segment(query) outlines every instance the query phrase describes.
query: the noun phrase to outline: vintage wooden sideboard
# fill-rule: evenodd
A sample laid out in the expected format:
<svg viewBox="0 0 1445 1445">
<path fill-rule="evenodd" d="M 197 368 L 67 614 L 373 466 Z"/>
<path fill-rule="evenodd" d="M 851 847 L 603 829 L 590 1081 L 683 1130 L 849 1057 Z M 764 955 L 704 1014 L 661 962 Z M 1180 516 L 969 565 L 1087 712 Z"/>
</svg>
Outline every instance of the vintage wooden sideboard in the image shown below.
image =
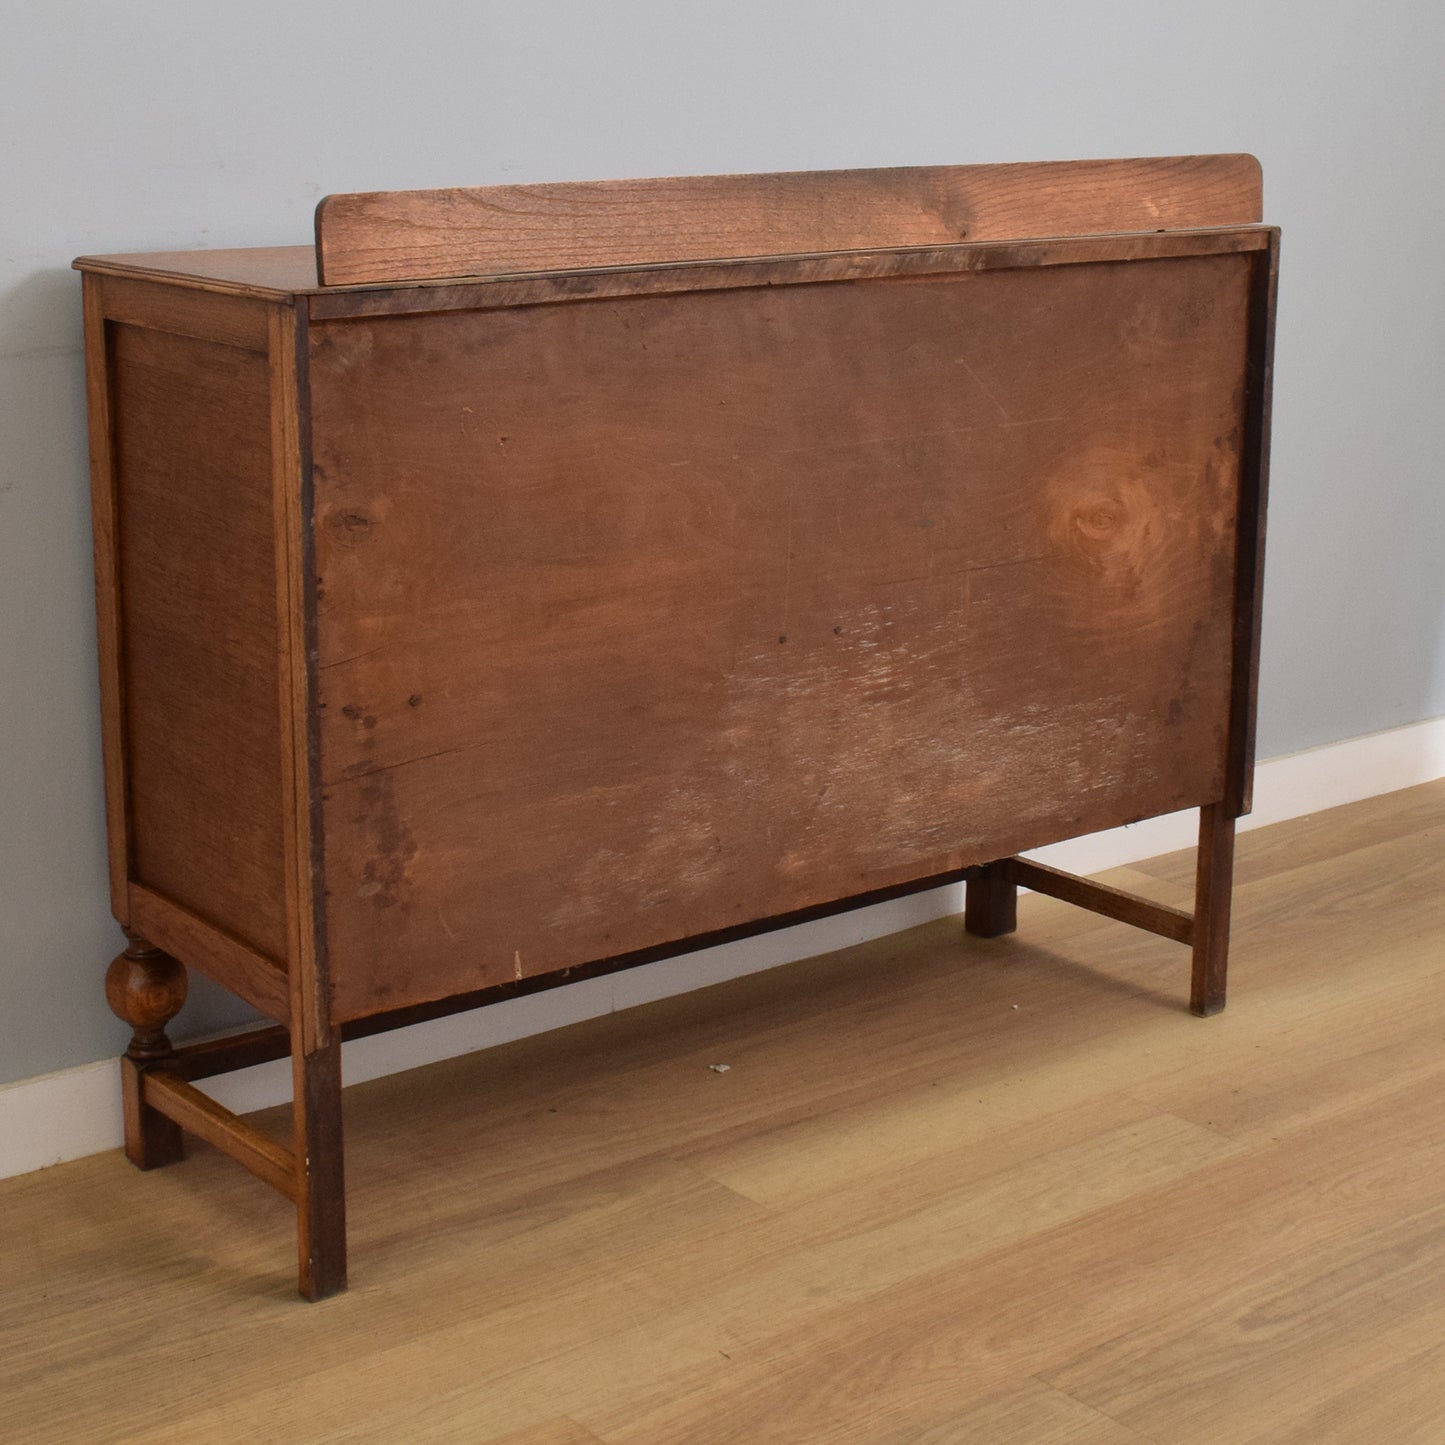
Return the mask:
<svg viewBox="0 0 1445 1445">
<path fill-rule="evenodd" d="M 966 879 L 965 928 L 987 938 L 1014 928 L 1016 888 L 1039 889 L 1192 946 L 1194 1012 L 1223 1007 L 1234 824 L 1250 801 L 1277 232 L 1262 225 L 1259 165 L 1249 156 L 786 174 L 331 196 L 318 207 L 316 247 L 83 258 L 111 892 L 130 944 L 106 976 L 109 1001 L 136 1032 L 122 1066 L 128 1156 L 143 1169 L 179 1159 L 183 1130 L 213 1142 L 296 1203 L 302 1294 L 325 1297 L 346 1283 L 339 1049 L 344 1038 L 945 881 Z M 1186 914 L 1018 858 L 1018 853 L 1072 836 L 1194 806 L 1201 817 L 1196 909 Z M 213 1102 L 195 1081 L 289 1053 L 295 1082 L 294 1143 L 285 1148 Z M 186 968 L 198 968 L 276 1022 L 238 1037 L 174 1048 L 164 1030 L 185 997 Z"/>
</svg>

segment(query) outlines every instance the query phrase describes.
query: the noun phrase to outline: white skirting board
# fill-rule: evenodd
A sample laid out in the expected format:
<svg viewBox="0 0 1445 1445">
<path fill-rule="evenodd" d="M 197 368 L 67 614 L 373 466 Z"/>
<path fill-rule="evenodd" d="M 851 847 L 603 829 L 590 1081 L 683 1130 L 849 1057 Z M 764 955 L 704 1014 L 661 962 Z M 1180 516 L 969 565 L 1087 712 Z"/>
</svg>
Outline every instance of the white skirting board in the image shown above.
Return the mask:
<svg viewBox="0 0 1445 1445">
<path fill-rule="evenodd" d="M 353 1041 L 343 1050 L 346 1082 L 362 1082 L 896 932 L 962 910 L 962 885 L 955 885 L 385 1033 Z M 1256 769 L 1254 811 L 1239 823 L 1242 831 L 1445 777 L 1445 716 L 1433 720 L 1262 762 Z M 0 1179 L 121 1145 L 122 1124 L 117 1063 L 106 1060 L 0 1087 Z M 1194 845 L 1198 816 L 1193 810 L 1047 847 L 1031 855 L 1068 871 L 1087 874 Z M 282 1060 L 207 1081 L 206 1090 L 239 1114 L 290 1100 L 290 1061 Z"/>
</svg>

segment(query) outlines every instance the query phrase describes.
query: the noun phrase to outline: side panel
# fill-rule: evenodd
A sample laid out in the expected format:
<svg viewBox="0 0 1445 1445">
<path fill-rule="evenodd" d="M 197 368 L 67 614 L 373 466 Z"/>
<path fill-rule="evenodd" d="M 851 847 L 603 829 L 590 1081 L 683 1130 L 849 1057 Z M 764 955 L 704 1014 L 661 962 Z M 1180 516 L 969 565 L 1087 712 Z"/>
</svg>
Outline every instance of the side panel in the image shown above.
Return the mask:
<svg viewBox="0 0 1445 1445">
<path fill-rule="evenodd" d="M 1236 587 L 1235 673 L 1226 813 L 1235 819 L 1252 809 L 1269 462 L 1273 360 L 1280 234 L 1272 231 L 1269 250 L 1253 260 L 1248 377 L 1242 452 Z"/>
<path fill-rule="evenodd" d="M 283 853 L 283 794 L 271 457 L 270 382 L 265 351 L 114 320 L 108 330 L 116 515 L 123 717 L 130 879 L 275 961 L 287 958 Z"/>
<path fill-rule="evenodd" d="M 338 1018 L 353 1017 L 733 926 L 1224 796 L 1230 705 L 1236 526 L 1246 366 L 1249 258 L 1206 256 L 313 323 L 311 354 L 327 920 Z"/>
</svg>

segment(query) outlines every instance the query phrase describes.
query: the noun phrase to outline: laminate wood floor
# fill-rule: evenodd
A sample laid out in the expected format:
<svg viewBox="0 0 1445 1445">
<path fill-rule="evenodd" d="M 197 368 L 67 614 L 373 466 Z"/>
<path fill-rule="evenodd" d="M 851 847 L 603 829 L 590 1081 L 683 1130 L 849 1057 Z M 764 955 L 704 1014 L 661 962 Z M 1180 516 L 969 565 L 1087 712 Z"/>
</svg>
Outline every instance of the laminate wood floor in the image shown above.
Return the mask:
<svg viewBox="0 0 1445 1445">
<path fill-rule="evenodd" d="M 991 943 L 967 938 L 955 920 L 347 1091 L 353 1283 L 349 1294 L 309 1307 L 294 1297 L 291 1207 L 204 1145 L 182 1166 L 142 1176 L 115 1152 L 0 1183 L 0 1439 L 28 1442 L 457 1441 L 535 1445 L 669 1445 L 673 1442 L 965 1442 L 1031 1445 L 1440 1445 L 1445 1429 L 1445 780 L 1242 836 L 1230 1009 L 1212 1021 L 1187 1015 L 1187 950 L 1035 895 L 1021 900 L 1019 933 Z M 1181 853 L 1104 875 L 1115 884 L 1187 904 L 1193 855 Z"/>
</svg>

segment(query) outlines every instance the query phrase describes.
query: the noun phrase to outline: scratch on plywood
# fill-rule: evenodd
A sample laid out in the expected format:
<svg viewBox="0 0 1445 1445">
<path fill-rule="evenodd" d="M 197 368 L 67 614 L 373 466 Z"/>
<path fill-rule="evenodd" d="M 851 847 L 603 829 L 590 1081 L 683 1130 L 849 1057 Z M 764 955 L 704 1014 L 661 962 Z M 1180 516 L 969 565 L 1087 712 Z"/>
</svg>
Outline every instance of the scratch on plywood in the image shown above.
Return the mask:
<svg viewBox="0 0 1445 1445">
<path fill-rule="evenodd" d="M 442 749 L 433 752 L 405 758 L 389 763 L 380 763 L 370 760 L 364 760 L 347 766 L 343 771 L 345 779 L 363 779 L 449 755 L 463 755 L 492 745 L 490 740 L 483 739 L 476 742 Z M 329 778 L 328 782 L 338 781 Z"/>
<path fill-rule="evenodd" d="M 997 409 L 1004 422 L 1011 422 L 1011 415 L 1001 402 L 996 394 L 981 377 L 965 357 L 960 356 L 955 359 L 956 364 L 962 367 L 973 380 L 983 394 Z"/>
<path fill-rule="evenodd" d="M 331 668 L 340 667 L 363 659 L 385 650 L 386 643 L 349 656 L 321 662 L 320 667 L 323 671 Z"/>
</svg>

